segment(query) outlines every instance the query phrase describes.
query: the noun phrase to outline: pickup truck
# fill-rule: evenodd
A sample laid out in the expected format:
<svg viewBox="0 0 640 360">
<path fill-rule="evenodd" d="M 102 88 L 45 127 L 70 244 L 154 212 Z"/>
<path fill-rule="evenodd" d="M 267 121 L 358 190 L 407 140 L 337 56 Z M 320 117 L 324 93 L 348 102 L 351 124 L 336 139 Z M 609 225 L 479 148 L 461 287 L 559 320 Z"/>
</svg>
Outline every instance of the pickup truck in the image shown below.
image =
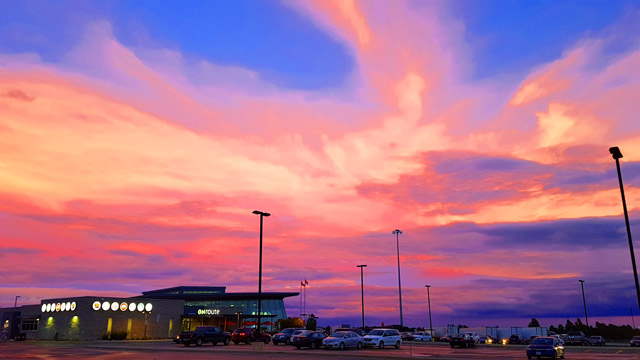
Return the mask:
<svg viewBox="0 0 640 360">
<path fill-rule="evenodd" d="M 200 326 L 195 329 L 195 331 L 185 332 L 181 332 L 177 339 L 185 346 L 190 346 L 193 342 L 196 346 L 200 346 L 205 343 L 211 343 L 216 346 L 218 342 L 228 346 L 231 340 L 231 336 L 229 332 L 223 332 L 220 328 L 211 326 Z"/>
<path fill-rule="evenodd" d="M 569 331 L 566 337 L 565 338 L 565 344 L 568 345 L 579 345 L 586 346 L 590 345 L 590 344 L 587 338 L 583 332 L 579 331 Z"/>
</svg>

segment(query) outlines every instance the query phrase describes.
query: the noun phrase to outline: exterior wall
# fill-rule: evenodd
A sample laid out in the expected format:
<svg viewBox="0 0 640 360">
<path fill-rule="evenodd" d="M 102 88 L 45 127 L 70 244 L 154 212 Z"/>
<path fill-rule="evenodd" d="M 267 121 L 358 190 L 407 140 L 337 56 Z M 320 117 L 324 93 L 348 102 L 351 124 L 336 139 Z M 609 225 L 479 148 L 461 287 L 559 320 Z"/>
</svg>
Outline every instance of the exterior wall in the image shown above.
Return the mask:
<svg viewBox="0 0 640 360">
<path fill-rule="evenodd" d="M 31 330 L 26 330 L 21 327 L 19 332 L 25 335 L 27 339 L 33 340 L 34 339 L 38 339 L 38 334 L 40 326 L 41 307 L 38 305 L 25 305 L 21 307 L 21 316 L 20 325 L 22 325 L 22 322 L 26 320 L 29 321 L 36 321 L 37 329 Z"/>
<path fill-rule="evenodd" d="M 8 334 L 9 338 L 14 338 L 18 333 L 18 319 L 20 315 L 20 308 L 5 308 L 0 310 L 0 330 L 5 328 Z"/>
<path fill-rule="evenodd" d="M 125 298 L 81 297 L 60 299 L 45 300 L 41 302 L 41 316 L 38 334 L 38 338 L 42 340 L 93 340 L 107 338 L 116 338 L 121 334 L 128 339 L 157 338 L 168 338 L 179 334 L 184 301 L 180 300 L 139 299 Z M 129 309 L 121 310 L 119 304 L 125 303 L 128 305 L 139 301 L 145 304 L 150 303 L 153 307 L 151 311 L 130 311 Z M 75 303 L 75 309 L 57 310 L 57 303 Z M 113 302 L 118 304 L 117 310 L 112 310 L 110 306 Z M 99 302 L 100 307 L 97 311 L 93 307 L 94 302 Z M 108 310 L 103 310 L 102 305 L 106 301 L 109 305 Z M 53 311 L 46 309 L 47 304 L 53 304 Z M 45 311 L 42 310 L 44 304 Z"/>
</svg>

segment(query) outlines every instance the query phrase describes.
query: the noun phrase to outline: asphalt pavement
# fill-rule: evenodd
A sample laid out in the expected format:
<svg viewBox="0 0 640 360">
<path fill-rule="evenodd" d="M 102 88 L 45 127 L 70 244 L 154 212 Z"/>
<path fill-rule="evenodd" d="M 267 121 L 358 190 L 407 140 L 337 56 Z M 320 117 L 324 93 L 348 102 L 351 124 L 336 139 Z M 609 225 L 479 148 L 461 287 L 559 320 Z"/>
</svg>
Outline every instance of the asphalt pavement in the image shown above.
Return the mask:
<svg viewBox="0 0 640 360">
<path fill-rule="evenodd" d="M 391 348 L 381 349 L 346 350 L 345 351 L 300 349 L 291 346 L 267 344 L 262 351 L 254 351 L 252 345 L 210 345 L 185 347 L 166 340 L 160 341 L 99 341 L 77 342 L 63 341 L 57 342 L 43 341 L 9 342 L 0 344 L 0 359 L 89 359 L 106 360 L 153 359 L 157 360 L 174 359 L 211 359 L 212 355 L 217 359 L 298 359 L 303 358 L 340 360 L 345 359 L 401 359 L 414 358 L 447 360 L 460 359 L 486 360 L 493 359 L 526 359 L 524 345 L 480 345 L 474 348 L 459 348 L 451 349 L 447 343 L 423 343 L 405 342 L 400 349 Z M 566 358 L 582 360 L 607 359 L 623 360 L 640 359 L 640 349 L 627 346 L 585 347 L 566 347 Z"/>
</svg>

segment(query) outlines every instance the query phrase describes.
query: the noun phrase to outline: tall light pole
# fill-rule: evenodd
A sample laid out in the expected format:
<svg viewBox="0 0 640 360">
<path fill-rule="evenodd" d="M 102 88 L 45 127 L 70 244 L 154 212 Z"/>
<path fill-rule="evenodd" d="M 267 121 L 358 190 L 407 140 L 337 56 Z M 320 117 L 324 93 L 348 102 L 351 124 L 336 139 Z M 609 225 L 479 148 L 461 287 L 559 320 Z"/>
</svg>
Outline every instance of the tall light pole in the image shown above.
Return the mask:
<svg viewBox="0 0 640 360">
<path fill-rule="evenodd" d="M 262 212 L 263 211 L 254 210 L 252 213 L 260 216 L 260 237 L 259 260 L 259 273 L 258 296 L 258 302 L 257 331 L 259 335 L 261 332 L 261 312 L 262 292 L 261 288 L 262 278 L 262 255 L 263 233 L 263 217 L 267 217 L 271 215 L 270 213 Z"/>
<path fill-rule="evenodd" d="M 14 307 L 15 308 L 17 308 L 17 299 L 22 296 L 17 295 L 19 296 L 15 296 Z"/>
<path fill-rule="evenodd" d="M 391 233 L 396 235 L 397 244 L 397 248 L 398 270 L 398 278 L 399 292 L 399 296 L 400 324 L 402 328 L 403 326 L 403 319 L 402 304 L 401 283 L 400 268 L 399 247 L 399 234 L 402 234 L 402 230 L 396 229 Z"/>
<path fill-rule="evenodd" d="M 430 294 L 429 290 L 431 286 L 432 285 L 425 285 L 426 289 L 427 287 L 428 297 L 428 301 L 429 317 L 430 331 L 431 341 L 433 341 L 433 337 L 432 320 L 431 314 L 430 299 Z"/>
<path fill-rule="evenodd" d="M 588 330 L 589 326 L 587 312 L 585 296 L 584 291 L 584 280 L 579 280 L 579 281 L 581 284 L 583 301 L 585 314 L 585 318 L 587 327 Z"/>
<path fill-rule="evenodd" d="M 629 244 L 631 259 L 634 276 L 636 290 L 638 303 L 640 309 L 640 285 L 638 277 L 635 258 L 630 227 L 625 198 L 622 178 L 620 166 L 619 159 L 623 157 L 619 148 L 617 147 L 610 147 L 609 151 L 616 162 L 617 171 L 622 200 L 623 209 L 624 213 Z"/>
<path fill-rule="evenodd" d="M 635 322 L 633 313 L 633 309 L 631 308 L 630 308 L 630 312 L 632 320 L 633 328 L 634 330 L 635 328 Z"/>
<path fill-rule="evenodd" d="M 359 267 L 361 271 L 361 289 L 362 309 L 362 327 L 364 330 L 365 326 L 365 319 L 364 300 L 363 281 L 363 268 L 368 266 L 366 265 L 357 265 L 357 267 Z"/>
</svg>

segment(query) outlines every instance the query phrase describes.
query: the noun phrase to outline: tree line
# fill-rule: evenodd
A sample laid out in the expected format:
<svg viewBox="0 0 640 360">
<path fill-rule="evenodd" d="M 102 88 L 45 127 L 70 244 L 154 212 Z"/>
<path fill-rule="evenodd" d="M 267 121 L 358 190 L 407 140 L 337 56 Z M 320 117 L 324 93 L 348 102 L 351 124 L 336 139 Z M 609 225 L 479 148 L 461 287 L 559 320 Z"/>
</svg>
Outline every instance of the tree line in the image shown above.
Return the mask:
<svg viewBox="0 0 640 360">
<path fill-rule="evenodd" d="M 621 325 L 621 326 L 596 322 L 594 326 L 587 327 L 586 324 L 582 323 L 581 319 L 577 318 L 575 322 L 573 322 L 567 319 L 565 324 L 559 324 L 557 327 L 552 325 L 547 329 L 558 334 L 565 334 L 571 331 L 582 331 L 587 336 L 599 335 L 609 341 L 614 340 L 622 340 L 627 341 L 634 336 L 640 336 L 640 330 L 636 329 L 629 325 Z M 529 325 L 530 327 L 535 320 L 536 325 L 539 322 L 534 318 Z"/>
</svg>

